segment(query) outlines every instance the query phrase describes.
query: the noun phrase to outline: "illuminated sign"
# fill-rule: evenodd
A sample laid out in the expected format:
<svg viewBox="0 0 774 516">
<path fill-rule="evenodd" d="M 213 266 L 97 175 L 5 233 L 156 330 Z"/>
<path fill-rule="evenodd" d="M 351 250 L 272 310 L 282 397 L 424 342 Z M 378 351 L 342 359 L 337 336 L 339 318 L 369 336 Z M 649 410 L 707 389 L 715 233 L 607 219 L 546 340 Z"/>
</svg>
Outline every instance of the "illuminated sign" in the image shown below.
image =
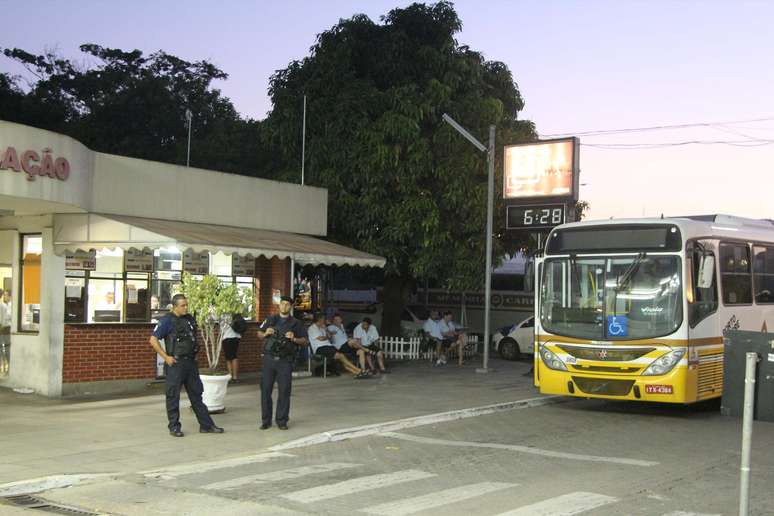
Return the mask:
<svg viewBox="0 0 774 516">
<path fill-rule="evenodd" d="M 578 155 L 578 138 L 562 139 L 535 143 L 506 146 L 504 150 L 504 199 L 539 198 L 568 198 L 577 201 Z"/>
<path fill-rule="evenodd" d="M 93 271 L 96 270 L 96 250 L 92 249 L 88 251 L 79 250 L 71 253 L 67 253 L 65 257 L 65 268 L 68 270 L 89 270 Z"/>
<path fill-rule="evenodd" d="M 153 250 L 149 248 L 138 249 L 136 248 L 130 248 L 124 252 L 124 270 L 127 272 L 153 272 L 153 267 L 154 257 Z"/>
<path fill-rule="evenodd" d="M 232 256 L 232 274 L 236 276 L 255 277 L 255 258 L 251 255 L 241 256 L 235 253 Z"/>
<path fill-rule="evenodd" d="M 506 229 L 539 229 L 552 228 L 565 222 L 565 204 L 545 204 L 543 205 L 510 205 L 506 207 Z"/>
<path fill-rule="evenodd" d="M 0 152 L 0 170 L 12 170 L 19 173 L 23 172 L 26 173 L 28 181 L 35 181 L 36 177 L 46 177 L 63 181 L 67 180 L 70 174 L 70 165 L 67 159 L 60 157 L 53 157 L 51 148 L 44 148 L 40 154 L 34 150 L 26 150 L 19 155 L 15 147 L 9 146 Z"/>
<path fill-rule="evenodd" d="M 188 248 L 183 254 L 183 271 L 196 275 L 206 275 L 209 271 L 209 252 L 196 252 Z"/>
</svg>

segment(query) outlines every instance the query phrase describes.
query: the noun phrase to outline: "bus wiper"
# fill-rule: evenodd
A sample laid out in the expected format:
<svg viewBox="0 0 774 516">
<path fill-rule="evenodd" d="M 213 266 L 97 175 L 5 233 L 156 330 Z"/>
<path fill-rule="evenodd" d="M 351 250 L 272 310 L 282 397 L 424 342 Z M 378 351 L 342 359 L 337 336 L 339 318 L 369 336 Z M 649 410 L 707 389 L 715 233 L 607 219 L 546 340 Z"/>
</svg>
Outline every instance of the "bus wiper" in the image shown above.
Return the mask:
<svg viewBox="0 0 774 516">
<path fill-rule="evenodd" d="M 618 291 L 624 290 L 627 287 L 635 273 L 636 273 L 646 256 L 646 252 L 640 252 L 624 273 L 619 278 L 616 285 L 615 290 Z"/>
<path fill-rule="evenodd" d="M 577 256 L 575 253 L 571 253 L 569 258 L 569 262 L 571 275 L 571 286 L 572 288 L 573 278 L 577 284 L 579 293 L 581 289 L 581 284 L 580 273 L 578 270 L 577 260 Z"/>
</svg>

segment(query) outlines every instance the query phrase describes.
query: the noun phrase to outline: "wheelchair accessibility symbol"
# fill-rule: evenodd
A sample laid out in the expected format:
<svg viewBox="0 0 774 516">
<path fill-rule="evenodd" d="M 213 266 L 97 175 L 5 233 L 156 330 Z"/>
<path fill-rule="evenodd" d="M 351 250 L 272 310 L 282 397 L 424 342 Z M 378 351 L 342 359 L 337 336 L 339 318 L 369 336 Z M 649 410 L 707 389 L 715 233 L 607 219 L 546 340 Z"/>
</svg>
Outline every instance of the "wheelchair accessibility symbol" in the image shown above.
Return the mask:
<svg viewBox="0 0 774 516">
<path fill-rule="evenodd" d="M 621 337 L 628 336 L 628 317 L 619 315 L 616 316 L 612 315 L 607 315 L 607 332 L 608 336 L 615 337 Z"/>
</svg>

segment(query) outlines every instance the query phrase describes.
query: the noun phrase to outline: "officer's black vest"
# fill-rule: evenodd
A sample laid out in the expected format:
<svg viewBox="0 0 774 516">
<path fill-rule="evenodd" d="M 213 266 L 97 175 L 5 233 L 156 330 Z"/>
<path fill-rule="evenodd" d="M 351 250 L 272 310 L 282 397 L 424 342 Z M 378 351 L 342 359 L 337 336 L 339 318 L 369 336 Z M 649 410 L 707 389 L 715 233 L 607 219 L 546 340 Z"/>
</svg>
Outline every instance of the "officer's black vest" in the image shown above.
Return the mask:
<svg viewBox="0 0 774 516">
<path fill-rule="evenodd" d="M 165 344 L 168 354 L 177 357 L 195 357 L 198 351 L 198 345 L 195 319 L 191 316 L 187 314 L 180 317 L 170 314 L 171 321 L 173 325 L 173 329 L 165 339 Z"/>
</svg>

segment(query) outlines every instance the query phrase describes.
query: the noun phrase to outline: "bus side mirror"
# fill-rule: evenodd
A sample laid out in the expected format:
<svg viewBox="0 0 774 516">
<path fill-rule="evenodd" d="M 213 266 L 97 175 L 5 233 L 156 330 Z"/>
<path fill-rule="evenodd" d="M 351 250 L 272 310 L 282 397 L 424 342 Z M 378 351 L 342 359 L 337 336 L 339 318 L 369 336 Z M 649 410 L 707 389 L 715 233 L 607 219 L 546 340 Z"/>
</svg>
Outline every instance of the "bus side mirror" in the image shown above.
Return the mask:
<svg viewBox="0 0 774 516">
<path fill-rule="evenodd" d="M 710 255 L 704 255 L 701 260 L 699 267 L 697 282 L 697 288 L 706 289 L 711 287 L 713 282 L 715 264 L 714 263 L 714 256 Z"/>
<path fill-rule="evenodd" d="M 525 264 L 524 281 L 524 291 L 530 293 L 534 292 L 534 260 L 530 260 Z"/>
</svg>

